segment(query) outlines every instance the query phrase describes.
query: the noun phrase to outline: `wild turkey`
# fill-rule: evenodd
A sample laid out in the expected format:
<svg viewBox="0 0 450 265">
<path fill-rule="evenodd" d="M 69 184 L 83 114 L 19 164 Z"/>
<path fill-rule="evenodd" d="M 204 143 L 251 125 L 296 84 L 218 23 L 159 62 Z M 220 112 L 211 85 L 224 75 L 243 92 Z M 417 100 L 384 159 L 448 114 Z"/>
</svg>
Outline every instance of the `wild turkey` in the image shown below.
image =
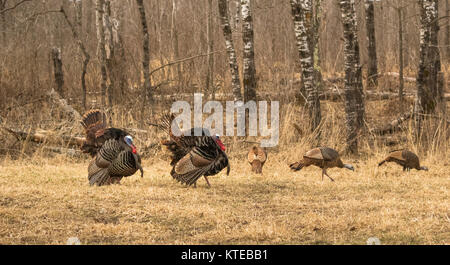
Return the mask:
<svg viewBox="0 0 450 265">
<path fill-rule="evenodd" d="M 386 162 L 394 162 L 402 166 L 403 166 L 403 171 L 407 170 L 408 172 L 412 168 L 416 169 L 417 170 L 423 170 L 428 171 L 428 168 L 424 166 L 420 166 L 420 164 L 418 156 L 414 153 L 408 150 L 402 149 L 404 150 L 397 150 L 393 151 L 382 161 L 377 165 L 379 166 L 383 165 Z"/>
<path fill-rule="evenodd" d="M 120 182 L 123 177 L 127 177 L 132 175 L 139 169 L 141 173 L 141 177 L 143 177 L 143 170 L 141 166 L 141 158 L 137 153 L 136 148 L 133 144 L 132 137 L 127 135 L 125 138 L 125 142 L 128 146 L 123 146 L 120 141 L 113 139 L 107 140 L 102 146 L 95 157 L 91 162 L 88 168 L 88 177 L 90 185 L 94 185 L 95 184 L 99 186 L 111 184 Z"/>
<path fill-rule="evenodd" d="M 112 139 L 122 142 L 122 144 L 125 144 L 124 139 L 129 133 L 123 130 L 116 128 L 106 128 L 106 115 L 101 110 L 95 109 L 87 112 L 83 115 L 81 123 L 85 130 L 86 140 L 80 149 L 85 153 L 89 153 L 93 158 L 97 153 L 98 151 L 107 140 Z"/>
<path fill-rule="evenodd" d="M 190 135 L 185 135 L 184 131 L 179 137 L 180 129 L 175 125 L 173 129 L 178 131 L 175 136 L 172 132 L 172 122 L 175 116 L 166 114 L 161 119 L 161 128 L 169 134 L 171 140 L 164 140 L 160 142 L 172 153 L 171 167 L 173 166 L 170 174 L 176 180 L 189 186 L 193 184 L 195 188 L 197 180 L 203 175 L 209 187 L 211 187 L 207 177 L 217 174 L 227 166 L 227 175 L 229 175 L 230 169 L 229 161 L 225 152 L 225 147 L 221 141 L 219 135 L 211 136 L 208 130 L 203 128 L 194 128 L 190 129 Z M 202 136 L 195 136 L 194 133 L 197 129 L 201 131 Z"/>
<path fill-rule="evenodd" d="M 262 148 L 255 145 L 256 146 L 251 147 L 247 155 L 248 161 L 252 168 L 252 172 L 259 174 L 263 173 L 262 172 L 262 168 L 267 159 L 267 155 L 266 151 Z"/>
<path fill-rule="evenodd" d="M 322 181 L 324 174 L 332 180 L 330 181 L 335 181 L 327 174 L 326 170 L 333 167 L 344 168 L 354 171 L 354 167 L 348 164 L 344 164 L 341 160 L 339 155 L 337 151 L 331 148 L 327 147 L 319 147 L 308 151 L 303 155 L 303 159 L 298 162 L 291 164 L 290 167 L 293 171 L 297 171 L 305 167 L 312 165 L 322 168 Z"/>
<path fill-rule="evenodd" d="M 94 157 L 90 163 L 88 169 L 88 177 L 90 185 L 96 185 L 100 186 L 115 183 L 119 183 L 122 178 L 133 175 L 139 169 L 141 172 L 141 177 L 143 177 L 143 170 L 141 166 L 141 159 L 133 143 L 132 137 L 126 132 L 120 129 L 114 128 L 110 128 L 106 129 L 106 118 L 105 114 L 98 110 L 93 110 L 86 113 L 83 117 L 82 124 L 86 130 L 86 141 L 81 148 L 83 152 L 88 153 Z"/>
</svg>

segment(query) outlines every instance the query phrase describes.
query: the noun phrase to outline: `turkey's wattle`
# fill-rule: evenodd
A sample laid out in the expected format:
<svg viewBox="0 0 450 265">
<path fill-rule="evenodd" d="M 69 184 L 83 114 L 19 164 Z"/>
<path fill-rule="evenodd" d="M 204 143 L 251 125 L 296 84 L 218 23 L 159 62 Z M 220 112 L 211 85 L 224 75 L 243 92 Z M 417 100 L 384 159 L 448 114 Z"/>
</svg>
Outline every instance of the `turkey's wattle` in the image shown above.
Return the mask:
<svg viewBox="0 0 450 265">
<path fill-rule="evenodd" d="M 226 148 L 220 139 L 216 139 L 216 143 L 217 143 L 223 152 L 224 150 L 225 152 Z"/>
</svg>

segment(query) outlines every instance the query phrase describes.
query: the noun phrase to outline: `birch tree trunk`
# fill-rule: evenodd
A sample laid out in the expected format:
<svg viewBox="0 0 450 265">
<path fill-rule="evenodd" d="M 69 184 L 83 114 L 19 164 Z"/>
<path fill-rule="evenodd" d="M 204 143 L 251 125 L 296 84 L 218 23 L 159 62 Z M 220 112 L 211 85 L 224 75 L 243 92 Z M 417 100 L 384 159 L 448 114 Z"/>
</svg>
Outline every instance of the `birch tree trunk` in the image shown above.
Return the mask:
<svg viewBox="0 0 450 265">
<path fill-rule="evenodd" d="M 447 62 L 449 62 L 450 60 L 450 7 L 449 0 L 446 0 L 446 16 L 447 18 L 446 29 L 447 27 L 445 41 L 447 58 Z"/>
<path fill-rule="evenodd" d="M 136 0 L 138 7 L 140 16 L 140 20 L 142 28 L 143 44 L 143 58 L 142 63 L 144 79 L 144 83 L 142 96 L 143 98 L 141 112 L 144 113 L 145 108 L 147 101 L 147 97 L 151 102 L 153 99 L 152 94 L 149 67 L 150 54 L 149 47 L 149 36 L 145 10 L 143 0 Z"/>
<path fill-rule="evenodd" d="M 176 23 L 176 13 L 177 11 L 176 0 L 172 0 L 172 12 L 171 31 L 171 35 L 173 54 L 174 56 L 173 61 L 180 59 L 179 53 L 179 49 L 178 34 Z M 179 86 L 182 87 L 184 82 L 183 79 L 183 75 L 181 69 L 181 64 L 177 64 L 176 67 L 177 71 L 177 75 L 179 82 Z"/>
<path fill-rule="evenodd" d="M 54 75 L 56 87 L 56 90 L 61 97 L 64 98 L 64 92 L 63 88 L 64 84 L 64 76 L 62 66 L 61 49 L 57 47 L 53 47 L 51 51 L 51 56 L 53 61 L 54 71 Z"/>
<path fill-rule="evenodd" d="M 403 9 L 398 7 L 397 11 L 398 17 L 398 31 L 399 45 L 398 49 L 399 55 L 399 89 L 398 93 L 399 99 L 402 103 L 403 101 L 404 82 L 403 73 L 404 69 L 403 54 L 403 17 L 402 12 L 403 14 Z"/>
<path fill-rule="evenodd" d="M 106 106 L 107 81 L 106 59 L 105 40 L 104 24 L 103 20 L 104 12 L 104 0 L 97 0 L 96 5 L 96 16 L 97 38 L 98 41 L 97 52 L 100 64 L 101 72 L 101 105 Z"/>
<path fill-rule="evenodd" d="M 364 96 L 362 84 L 362 80 L 357 32 L 357 25 L 354 0 L 338 0 L 340 7 L 342 18 L 344 36 L 345 42 L 344 53 L 345 85 L 344 92 L 347 134 L 347 150 L 353 153 L 357 153 L 358 148 L 357 136 L 363 125 L 365 109 L 364 102 Z"/>
<path fill-rule="evenodd" d="M 315 74 L 316 75 L 315 80 L 319 82 L 322 82 L 322 77 L 320 63 L 321 65 L 321 51 L 319 43 L 320 37 L 320 29 L 322 21 L 322 0 L 315 0 L 313 1 L 314 5 L 314 16 L 313 14 L 314 19 L 312 29 L 313 27 L 312 33 L 312 37 L 313 45 L 312 43 L 313 51 L 313 55 L 312 53 L 313 58 Z"/>
<path fill-rule="evenodd" d="M 416 87 L 417 85 L 417 95 L 414 109 L 416 126 L 416 134 L 417 140 L 421 139 L 423 114 L 428 114 L 433 113 L 438 103 L 439 98 L 442 96 L 442 89 L 438 84 L 438 75 L 441 70 L 439 49 L 438 46 L 438 32 L 439 28 L 437 19 L 438 15 L 438 0 L 418 0 L 420 8 L 420 42 L 419 63 Z"/>
<path fill-rule="evenodd" d="M 243 74 L 244 96 L 244 101 L 256 100 L 256 74 L 254 56 L 254 41 L 253 22 L 252 18 L 250 0 L 241 0 L 242 18 L 243 44 L 244 45 L 243 52 Z"/>
<path fill-rule="evenodd" d="M 115 90 L 114 65 L 115 50 L 113 36 L 113 28 L 111 14 L 111 4 L 110 0 L 105 0 L 105 4 L 104 9 L 105 7 L 103 18 L 103 24 L 105 31 L 105 46 L 106 56 L 105 60 L 106 62 L 107 74 L 109 77 L 109 86 L 108 93 L 107 97 L 109 106 L 112 106 L 114 92 Z"/>
<path fill-rule="evenodd" d="M 313 38 L 312 29 L 312 0 L 290 0 L 292 17 L 294 22 L 294 30 L 299 57 L 301 66 L 303 83 L 306 93 L 306 103 L 310 119 L 311 129 L 313 131 L 319 126 L 321 119 L 321 113 L 319 95 L 317 88 L 314 84 L 314 56 L 313 51 L 314 47 L 310 46 L 315 41 L 311 40 Z"/>
<path fill-rule="evenodd" d="M 241 0 L 235 0 L 235 4 L 236 10 L 234 18 L 233 29 L 236 30 L 240 22 L 241 12 Z"/>
<path fill-rule="evenodd" d="M 374 5 L 374 0 L 365 0 L 365 7 L 366 25 L 368 44 L 368 64 L 367 83 L 369 87 L 375 87 L 378 85 L 377 76 L 377 62 L 376 45 L 375 28 Z"/>
<path fill-rule="evenodd" d="M 211 90 L 212 87 L 213 89 L 214 57 L 211 53 L 212 53 L 214 44 L 213 40 L 212 21 L 212 0 L 207 0 L 207 41 L 208 45 L 207 50 L 207 57 L 208 65 L 206 79 L 205 89 L 205 93 L 207 94 L 211 93 L 213 101 L 215 98 L 215 91 Z"/>
<path fill-rule="evenodd" d="M 242 100 L 241 88 L 240 84 L 239 71 L 236 55 L 233 42 L 232 33 L 229 21 L 228 11 L 227 0 L 218 0 L 218 6 L 220 19 L 226 46 L 229 62 L 231 72 L 232 82 L 232 87 L 234 99 L 236 101 Z"/>
</svg>

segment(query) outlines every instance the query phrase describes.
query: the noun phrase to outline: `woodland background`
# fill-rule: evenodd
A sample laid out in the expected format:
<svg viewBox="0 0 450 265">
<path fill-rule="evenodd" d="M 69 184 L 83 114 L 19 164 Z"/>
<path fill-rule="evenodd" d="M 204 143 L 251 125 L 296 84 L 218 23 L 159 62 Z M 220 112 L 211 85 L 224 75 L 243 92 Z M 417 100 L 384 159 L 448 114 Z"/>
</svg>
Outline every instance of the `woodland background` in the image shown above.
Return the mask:
<svg viewBox="0 0 450 265">
<path fill-rule="evenodd" d="M 65 244 L 70 237 L 78 237 L 82 244 L 365 244 L 369 237 L 378 237 L 382 244 L 446 244 L 450 243 L 448 200 L 449 145 L 450 141 L 448 90 L 450 50 L 449 0 L 355 0 L 304 1 L 286 0 L 83 0 L 79 1 L 37 0 L 0 0 L 0 244 Z M 207 98 L 223 101 L 237 99 L 280 100 L 280 144 L 268 150 L 268 159 L 261 175 L 252 174 L 246 159 L 248 148 L 259 141 L 258 137 L 223 137 L 232 170 L 228 177 L 223 172 L 211 178 L 212 189 L 206 189 L 206 183 L 199 181 L 197 189 L 185 188 L 170 177 L 169 155 L 160 147 L 159 141 L 167 136 L 156 126 L 159 117 L 177 100 L 192 100 L 194 92 L 203 92 Z M 90 187 L 87 180 L 88 156 L 78 150 L 84 136 L 79 116 L 91 108 L 100 108 L 107 113 L 110 126 L 123 128 L 131 132 L 143 160 L 144 178 L 132 176 L 123 180 L 121 185 Z M 320 170 L 314 167 L 291 173 L 288 164 L 300 159 L 308 149 L 324 144 L 339 151 L 344 162 L 354 164 L 355 172 L 335 168 L 327 172 L 337 181 L 320 181 Z M 403 172 L 397 164 L 377 165 L 390 150 L 407 148 L 415 152 L 430 170 Z M 366 6 L 374 6 L 375 57 L 369 53 Z M 253 33 L 249 34 L 248 20 L 242 18 L 242 5 L 250 5 Z M 376 57 L 377 85 L 371 83 L 368 70 Z M 226 36 L 222 27 L 224 11 L 228 11 L 230 35 Z M 236 60 L 231 64 L 230 38 L 233 42 Z M 343 21 L 356 27 L 344 33 Z M 356 124 L 352 118 L 355 111 L 363 114 Z M 251 46 L 254 51 L 254 71 L 249 71 L 252 60 Z M 357 81 L 348 82 L 347 70 Z M 401 65 L 403 61 L 403 87 L 401 91 Z M 252 46 L 243 45 L 253 35 Z M 357 58 L 361 60 L 353 64 L 344 63 Z M 428 101 L 418 101 L 433 92 Z M 424 108 L 417 108 L 419 102 L 425 102 Z"/>
</svg>

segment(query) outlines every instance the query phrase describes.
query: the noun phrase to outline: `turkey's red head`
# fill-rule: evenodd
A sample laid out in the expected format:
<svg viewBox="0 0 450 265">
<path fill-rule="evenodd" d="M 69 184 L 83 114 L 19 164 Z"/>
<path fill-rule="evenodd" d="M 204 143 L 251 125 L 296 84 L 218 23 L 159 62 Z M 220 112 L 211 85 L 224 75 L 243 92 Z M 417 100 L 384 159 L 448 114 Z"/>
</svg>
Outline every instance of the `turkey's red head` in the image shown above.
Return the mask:
<svg viewBox="0 0 450 265">
<path fill-rule="evenodd" d="M 137 152 L 137 150 L 133 143 L 133 140 L 131 136 L 127 135 L 124 139 L 127 145 L 129 145 L 132 149 L 132 153 L 136 154 Z"/>
<path fill-rule="evenodd" d="M 224 150 L 225 152 L 226 148 L 222 142 L 219 137 L 219 135 L 216 135 L 215 138 L 216 143 L 217 143 L 223 152 Z"/>
</svg>

